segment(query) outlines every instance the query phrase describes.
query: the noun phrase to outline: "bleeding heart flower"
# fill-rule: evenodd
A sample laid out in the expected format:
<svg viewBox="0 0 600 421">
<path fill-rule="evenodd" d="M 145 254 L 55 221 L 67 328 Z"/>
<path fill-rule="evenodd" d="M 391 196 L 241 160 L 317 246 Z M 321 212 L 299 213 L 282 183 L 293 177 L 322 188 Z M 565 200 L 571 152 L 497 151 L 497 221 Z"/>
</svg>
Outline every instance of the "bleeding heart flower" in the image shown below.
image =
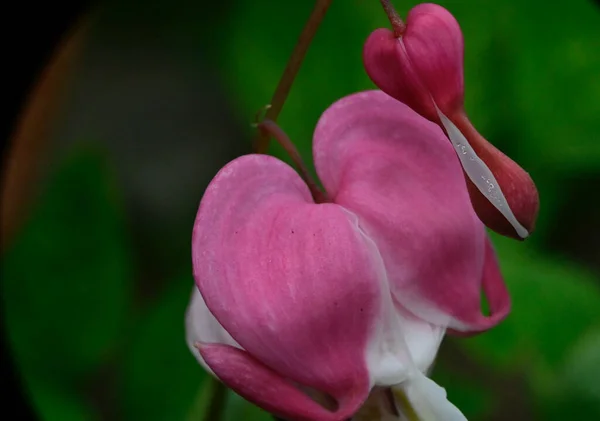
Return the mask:
<svg viewBox="0 0 600 421">
<path fill-rule="evenodd" d="M 509 313 L 510 303 L 489 238 L 471 206 L 461 170 L 451 145 L 440 128 L 379 90 L 350 95 L 334 103 L 322 116 L 315 130 L 313 148 L 315 166 L 327 194 L 318 196 L 312 183 L 308 184 L 287 164 L 269 155 L 245 155 L 227 164 L 210 183 L 202 199 L 194 227 L 192 243 L 193 267 L 196 287 L 186 318 L 188 342 L 199 361 L 236 392 L 267 410 L 290 420 L 312 421 L 345 420 L 357 413 L 371 394 L 391 387 L 392 396 L 407 398 L 418 413 L 428 420 L 464 420 L 462 414 L 446 400 L 444 391 L 424 375 L 434 359 L 446 328 L 463 332 L 480 332 L 497 324 Z M 481 289 L 487 297 L 491 315 L 482 315 L 480 305 Z M 308 396 L 324 396 L 334 404 L 327 408 Z"/>
<path fill-rule="evenodd" d="M 364 47 L 364 62 L 367 73 L 379 88 L 443 128 L 454 146 L 468 179 L 468 189 L 475 211 L 486 225 L 500 234 L 523 239 L 533 231 L 539 207 L 539 199 L 536 187 L 529 175 L 517 164 L 483 138 L 470 123 L 463 108 L 463 53 L 464 49 L 462 33 L 456 19 L 443 7 L 433 4 L 421 4 L 410 10 L 404 26 L 387 0 L 381 0 L 395 28 L 394 32 L 387 29 L 378 29 L 369 36 Z"/>
</svg>

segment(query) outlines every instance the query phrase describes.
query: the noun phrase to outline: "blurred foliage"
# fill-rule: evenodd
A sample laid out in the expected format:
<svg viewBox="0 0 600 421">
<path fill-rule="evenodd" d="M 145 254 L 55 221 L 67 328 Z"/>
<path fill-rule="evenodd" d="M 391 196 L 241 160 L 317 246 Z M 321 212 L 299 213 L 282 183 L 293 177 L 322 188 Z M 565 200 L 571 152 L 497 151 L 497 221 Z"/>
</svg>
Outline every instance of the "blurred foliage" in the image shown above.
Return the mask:
<svg viewBox="0 0 600 421">
<path fill-rule="evenodd" d="M 447 390 L 449 400 L 460 409 L 463 414 L 470 420 L 479 419 L 489 413 L 493 406 L 494 402 L 494 398 L 487 389 L 482 387 L 472 380 L 462 377 L 458 377 L 449 371 L 442 365 L 438 363 L 434 369 L 432 377 L 437 383 L 444 386 Z"/>
<path fill-rule="evenodd" d="M 165 420 L 170 419 L 183 419 L 188 412 L 198 390 L 207 379 L 207 375 L 197 363 L 185 344 L 185 335 L 182 309 L 186 308 L 193 281 L 190 273 L 169 285 L 169 290 L 164 292 L 161 299 L 154 308 L 150 309 L 139 322 L 136 331 L 132 336 L 131 346 L 127 349 L 122 370 L 122 391 L 119 395 L 122 400 L 125 419 Z"/>
<path fill-rule="evenodd" d="M 6 257 L 4 267 L 5 289 L 7 316 L 9 324 L 18 323 L 20 328 L 11 331 L 12 340 L 19 356 L 34 368 L 60 369 L 61 375 L 67 377 L 81 375 L 91 366 L 98 364 L 113 350 L 123 330 L 131 284 L 133 264 L 126 235 L 124 216 L 119 208 L 110 182 L 105 178 L 102 161 L 90 151 L 84 151 L 71 157 L 59 170 L 50 182 L 35 214 Z M 94 334 L 73 334 L 89 332 Z"/>
<path fill-rule="evenodd" d="M 57 387 L 75 387 L 83 378 L 105 362 L 116 350 L 124 334 L 132 284 L 133 262 L 123 213 L 118 204 L 114 180 L 107 176 L 105 159 L 93 150 L 84 149 L 74 153 L 57 170 L 46 186 L 46 190 L 29 222 L 3 258 L 3 295 L 8 332 L 17 361 L 24 372 L 33 374 L 27 380 L 42 387 L 30 387 L 35 401 L 45 402 L 52 397 L 63 403 L 65 413 L 75 413 L 77 409 Z"/>
<path fill-rule="evenodd" d="M 493 236 L 514 304 L 513 312 L 503 324 L 482 336 L 451 341 L 482 368 L 480 379 L 466 379 L 442 361 L 433 373 L 451 398 L 472 420 L 501 419 L 508 404 L 496 390 L 494 381 L 511 386 L 505 376 L 515 373 L 522 376 L 527 393 L 526 400 L 537 420 L 577 419 L 581 421 L 600 419 L 600 286 L 597 273 L 568 257 L 570 250 L 547 242 L 562 225 L 586 227 L 586 220 L 561 220 L 559 210 L 565 206 L 600 206 L 591 191 L 587 203 L 568 203 L 565 199 L 571 187 L 567 180 L 600 175 L 600 145 L 598 121 L 600 104 L 600 8 L 587 0 L 575 0 L 557 9 L 540 0 L 479 1 L 449 0 L 439 2 L 457 16 L 465 36 L 466 107 L 476 128 L 530 171 L 540 190 L 541 210 L 537 231 L 525 244 Z M 169 281 L 158 303 L 139 309 L 134 295 L 140 264 L 132 251 L 125 214 L 119 204 L 118 187 L 102 154 L 92 150 L 77 151 L 56 169 L 29 223 L 3 259 L 3 291 L 9 336 L 16 360 L 43 420 L 96 420 L 108 411 L 117 419 L 184 420 L 193 406 L 206 407 L 207 379 L 184 343 L 183 316 L 192 283 L 188 267 L 171 269 L 187 274 Z M 250 122 L 257 110 L 268 103 L 304 22 L 312 7 L 312 1 L 234 0 L 223 6 L 225 12 L 198 23 L 191 17 L 203 15 L 198 3 L 153 0 L 147 10 L 142 3 L 115 2 L 124 28 L 139 8 L 161 22 L 154 23 L 179 42 L 197 45 L 217 70 L 241 122 Z M 374 87 L 362 69 L 362 43 L 373 29 L 389 25 L 377 2 L 360 0 L 334 1 L 312 45 L 279 122 L 310 164 L 312 131 L 322 111 L 343 95 Z M 267 421 L 269 416 L 231 392 L 224 419 Z M 404 15 L 417 1 L 396 1 L 398 10 Z M 99 391 L 85 389 L 99 379 L 106 384 Z M 272 144 L 271 153 L 288 160 L 280 147 Z M 583 239 L 596 248 L 598 231 Z M 108 399 L 96 401 L 93 396 L 107 394 Z M 101 374 L 113 371 L 107 380 Z"/>
<path fill-rule="evenodd" d="M 465 346 L 498 366 L 508 367 L 525 362 L 532 374 L 536 371 L 543 373 L 546 368 L 557 367 L 565 359 L 570 348 L 587 330 L 600 326 L 598 311 L 600 307 L 600 290 L 594 276 L 589 272 L 567 261 L 556 260 L 530 250 L 521 250 L 508 239 L 493 235 L 501 263 L 502 271 L 512 295 L 513 308 L 508 318 L 491 332 L 465 341 Z M 531 303 L 543 305 L 541 309 Z"/>
</svg>

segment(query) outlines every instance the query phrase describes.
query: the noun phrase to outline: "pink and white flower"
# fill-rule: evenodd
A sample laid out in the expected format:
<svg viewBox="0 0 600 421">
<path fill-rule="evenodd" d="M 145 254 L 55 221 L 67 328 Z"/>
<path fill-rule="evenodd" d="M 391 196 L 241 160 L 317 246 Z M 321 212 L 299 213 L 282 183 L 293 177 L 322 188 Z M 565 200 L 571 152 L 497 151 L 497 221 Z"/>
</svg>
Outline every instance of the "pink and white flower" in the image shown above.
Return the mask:
<svg viewBox="0 0 600 421">
<path fill-rule="evenodd" d="M 261 407 L 290 421 L 343 421 L 356 415 L 365 404 L 381 398 L 381 391 L 392 390 L 392 396 L 405 396 L 422 419 L 443 421 L 464 420 L 463 414 L 446 399 L 445 391 L 426 376 L 446 330 L 467 333 L 481 332 L 498 324 L 508 313 L 511 305 L 489 238 L 471 203 L 456 151 L 440 127 L 381 91 L 367 91 L 342 98 L 323 113 L 313 137 L 314 166 L 330 200 L 316 204 L 305 181 L 288 164 L 268 155 L 245 155 L 229 163 L 212 180 L 201 201 L 193 231 L 192 252 L 195 286 L 186 319 L 188 345 L 201 363 L 234 391 Z M 328 409 L 310 397 L 315 395 L 326 396 L 335 404 Z M 482 290 L 488 299 L 490 315 L 483 315 L 480 306 Z M 389 416 L 402 405 L 399 399 Z"/>
</svg>

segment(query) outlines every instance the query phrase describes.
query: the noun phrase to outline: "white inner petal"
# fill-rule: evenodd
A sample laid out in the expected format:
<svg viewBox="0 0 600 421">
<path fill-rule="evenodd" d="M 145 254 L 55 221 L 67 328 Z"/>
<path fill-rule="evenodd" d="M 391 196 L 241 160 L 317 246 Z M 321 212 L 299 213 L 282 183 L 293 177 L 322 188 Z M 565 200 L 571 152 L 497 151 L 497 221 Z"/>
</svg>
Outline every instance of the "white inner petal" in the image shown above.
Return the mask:
<svg viewBox="0 0 600 421">
<path fill-rule="evenodd" d="M 491 171 L 483 161 L 478 157 L 466 138 L 454 124 L 451 120 L 446 117 L 436 106 L 436 109 L 443 125 L 446 130 L 459 158 L 465 173 L 478 189 L 502 214 L 514 228 L 518 235 L 522 238 L 528 237 L 529 233 L 518 221 L 511 210 L 505 197 L 497 181 Z"/>
<path fill-rule="evenodd" d="M 194 284 L 189 305 L 186 311 L 185 321 L 186 331 L 186 341 L 189 349 L 203 367 L 209 372 L 214 375 L 213 371 L 207 365 L 194 345 L 197 342 L 225 344 L 233 346 L 241 349 L 241 347 L 221 325 L 207 307 L 202 296 Z"/>
<path fill-rule="evenodd" d="M 446 329 L 438 325 L 431 324 L 412 315 L 406 310 L 402 308 L 400 304 L 396 304 L 395 306 L 402 332 L 413 362 L 415 366 L 420 372 L 424 373 L 428 372 L 434 361 L 444 336 Z"/>
<path fill-rule="evenodd" d="M 419 371 L 407 381 L 401 385 L 393 387 L 392 391 L 399 411 L 407 410 L 403 406 L 406 400 L 419 418 L 419 420 L 428 421 L 468 421 L 462 412 L 447 399 L 445 389 L 441 387 L 421 373 Z"/>
<path fill-rule="evenodd" d="M 367 364 L 373 386 L 389 386 L 399 384 L 412 376 L 414 372 L 425 372 L 432 365 L 446 330 L 446 325 L 433 325 L 411 314 L 400 305 L 395 304 L 391 294 L 389 282 L 383 259 L 376 244 L 362 228 L 356 215 L 344 208 L 348 214 L 356 229 L 364 239 L 372 254 L 378 261 L 380 286 L 382 294 L 382 313 L 378 322 L 373 328 L 367 348 Z"/>
</svg>

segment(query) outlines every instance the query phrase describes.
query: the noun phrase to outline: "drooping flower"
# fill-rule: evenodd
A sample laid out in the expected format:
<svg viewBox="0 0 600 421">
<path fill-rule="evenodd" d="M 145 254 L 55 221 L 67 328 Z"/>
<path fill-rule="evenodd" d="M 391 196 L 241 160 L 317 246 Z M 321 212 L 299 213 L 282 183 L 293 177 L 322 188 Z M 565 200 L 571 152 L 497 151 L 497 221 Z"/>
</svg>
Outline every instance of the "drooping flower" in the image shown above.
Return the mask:
<svg viewBox="0 0 600 421">
<path fill-rule="evenodd" d="M 503 235 L 523 239 L 533 231 L 539 207 L 539 199 L 536 187 L 528 173 L 479 134 L 470 122 L 463 108 L 464 89 L 463 66 L 464 47 L 462 33 L 456 20 L 444 7 L 427 3 L 418 5 L 410 11 L 404 24 L 393 31 L 384 28 L 375 30 L 366 41 L 363 57 L 366 70 L 370 77 L 380 89 L 407 105 L 424 117 L 436 123 L 444 129 L 453 144 L 467 176 L 469 193 L 474 207 L 481 220 L 490 228 Z M 399 21 L 388 1 L 382 1 L 393 23 Z"/>
<path fill-rule="evenodd" d="M 290 421 L 343 421 L 357 414 L 368 398 L 384 389 L 407 398 L 422 418 L 442 421 L 463 420 L 464 416 L 446 399 L 444 390 L 425 376 L 447 328 L 463 332 L 478 332 L 494 326 L 509 313 L 510 302 L 488 237 L 470 202 L 458 160 L 441 129 L 381 91 L 369 91 L 342 98 L 323 113 L 313 138 L 314 163 L 329 200 L 317 204 L 304 180 L 288 164 L 268 155 L 245 155 L 229 163 L 212 180 L 201 201 L 193 231 L 192 254 L 196 286 L 186 318 L 188 342 L 199 361 L 236 392 L 261 407 Z M 490 315 L 483 315 L 479 305 L 482 289 L 488 299 Z M 308 396 L 325 396 L 336 404 L 327 409 Z"/>
</svg>

